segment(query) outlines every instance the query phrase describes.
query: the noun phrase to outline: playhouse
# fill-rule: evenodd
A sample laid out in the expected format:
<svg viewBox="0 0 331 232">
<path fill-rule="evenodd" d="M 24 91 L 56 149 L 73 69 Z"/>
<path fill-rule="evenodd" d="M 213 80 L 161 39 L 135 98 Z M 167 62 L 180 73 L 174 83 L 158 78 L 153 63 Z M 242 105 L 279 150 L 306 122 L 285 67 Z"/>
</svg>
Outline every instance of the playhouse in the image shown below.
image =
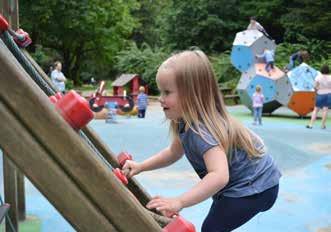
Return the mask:
<svg viewBox="0 0 331 232">
<path fill-rule="evenodd" d="M 147 95 L 148 91 L 148 87 L 145 81 L 137 74 L 121 74 L 112 84 L 113 90 L 113 94 L 114 96 L 118 96 L 131 95 L 135 101 L 137 97 L 137 96 L 139 92 L 139 87 L 144 85 L 145 89 Z"/>
</svg>

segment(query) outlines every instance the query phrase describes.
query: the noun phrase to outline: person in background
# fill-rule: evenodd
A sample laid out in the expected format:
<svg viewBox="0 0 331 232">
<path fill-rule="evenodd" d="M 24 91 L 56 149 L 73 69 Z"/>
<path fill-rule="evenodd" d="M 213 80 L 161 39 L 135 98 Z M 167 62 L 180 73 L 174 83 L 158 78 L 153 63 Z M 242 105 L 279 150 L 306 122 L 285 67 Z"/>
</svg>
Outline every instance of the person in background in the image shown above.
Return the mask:
<svg viewBox="0 0 331 232">
<path fill-rule="evenodd" d="M 296 66 L 296 62 L 297 60 L 299 66 L 302 62 L 306 62 L 309 58 L 309 54 L 308 52 L 304 50 L 301 50 L 297 52 L 292 54 L 290 57 L 289 62 L 289 64 L 287 65 L 285 70 L 286 72 L 291 70 Z"/>
<path fill-rule="evenodd" d="M 263 110 L 264 96 L 262 92 L 262 89 L 260 85 L 257 85 L 255 91 L 255 92 L 252 97 L 253 108 L 253 112 L 254 120 L 253 125 L 257 125 L 258 122 L 260 126 L 261 124 L 262 126 L 262 114 Z"/>
<path fill-rule="evenodd" d="M 257 54 L 256 57 L 259 58 L 263 58 L 265 63 L 266 63 L 265 69 L 270 77 L 270 74 L 271 76 L 270 71 L 274 69 L 274 64 L 275 60 L 274 55 L 274 50 L 270 50 L 266 48 L 264 48 L 264 52 L 261 54 Z"/>
<path fill-rule="evenodd" d="M 305 127 L 311 130 L 316 119 L 318 113 L 321 108 L 322 110 L 322 123 L 321 127 L 322 129 L 326 129 L 326 123 L 328 111 L 328 108 L 331 107 L 331 77 L 330 73 L 329 66 L 325 64 L 321 67 L 320 74 L 316 77 L 315 82 L 315 88 L 317 92 L 315 106 L 312 114 L 311 117 L 310 123 Z"/>
<path fill-rule="evenodd" d="M 141 86 L 139 88 L 139 93 L 137 97 L 138 116 L 138 118 L 145 118 L 145 115 L 148 103 L 148 97 L 146 93 L 145 95 L 145 87 Z"/>
<path fill-rule="evenodd" d="M 247 28 L 247 30 L 257 30 L 259 31 L 269 39 L 273 41 L 274 41 L 272 37 L 268 34 L 262 25 L 258 22 L 257 21 L 255 16 L 251 16 L 253 17 L 250 17 L 250 22 Z"/>
<path fill-rule="evenodd" d="M 65 83 L 67 79 L 66 78 L 62 72 L 62 65 L 60 61 L 56 61 L 54 64 L 54 69 L 51 74 L 51 79 L 55 86 L 57 87 L 58 91 L 61 91 L 64 95 L 65 93 Z"/>
<path fill-rule="evenodd" d="M 187 191 L 178 196 L 170 197 L 156 196 L 147 204 L 147 208 L 157 210 L 167 216 L 174 215 L 184 208 L 192 206 L 212 197 L 213 201 L 209 212 L 202 225 L 202 232 L 218 232 L 231 231 L 239 227 L 261 212 L 269 210 L 275 203 L 278 193 L 280 173 L 271 155 L 266 152 L 264 144 L 260 137 L 245 127 L 228 113 L 218 86 L 212 66 L 205 53 L 199 50 L 186 51 L 173 55 L 160 65 L 157 72 L 156 80 L 160 93 L 159 101 L 166 117 L 170 122 L 170 130 L 173 136 L 171 144 L 167 147 L 141 163 L 130 160 L 126 161 L 123 167 L 123 171 L 129 178 L 144 171 L 152 170 L 168 166 L 177 161 L 185 155 L 201 180 L 194 186 Z"/>
</svg>

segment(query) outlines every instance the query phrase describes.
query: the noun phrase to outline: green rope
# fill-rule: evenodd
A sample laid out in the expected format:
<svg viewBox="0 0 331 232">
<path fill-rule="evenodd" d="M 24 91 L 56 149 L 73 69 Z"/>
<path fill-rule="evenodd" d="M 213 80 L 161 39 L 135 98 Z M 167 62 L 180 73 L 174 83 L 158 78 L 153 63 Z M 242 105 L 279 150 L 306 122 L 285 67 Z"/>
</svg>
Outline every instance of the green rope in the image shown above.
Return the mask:
<svg viewBox="0 0 331 232">
<path fill-rule="evenodd" d="M 24 55 L 11 36 L 8 31 L 4 31 L 3 34 L 3 40 L 5 44 L 25 70 L 32 78 L 45 93 L 49 96 L 54 95 L 56 91 L 49 86 L 48 84 L 35 69 L 30 63 L 29 61 Z"/>
</svg>

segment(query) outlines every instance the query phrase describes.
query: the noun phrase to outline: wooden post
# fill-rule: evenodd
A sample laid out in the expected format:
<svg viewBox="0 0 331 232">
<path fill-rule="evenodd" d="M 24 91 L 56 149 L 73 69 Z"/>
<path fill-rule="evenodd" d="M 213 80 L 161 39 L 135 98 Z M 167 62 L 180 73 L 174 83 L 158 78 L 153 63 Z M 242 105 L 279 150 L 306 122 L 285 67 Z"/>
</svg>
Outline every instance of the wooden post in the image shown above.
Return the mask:
<svg viewBox="0 0 331 232">
<path fill-rule="evenodd" d="M 48 151 L 49 155 L 74 182 L 80 189 L 106 217 L 119 231 L 128 232 L 134 231 L 139 232 L 153 231 L 158 232 L 162 229 L 129 192 L 119 181 L 109 168 L 96 154 L 88 145 L 65 121 L 50 102 L 47 96 L 43 92 L 30 78 L 21 66 L 0 40 L 0 84 L 0 99 L 14 112 L 16 116 L 33 136 L 38 143 Z"/>
<path fill-rule="evenodd" d="M 11 17 L 11 25 L 13 30 L 17 30 L 19 27 L 19 7 L 18 0 L 9 0 L 10 2 L 9 8 Z"/>
<path fill-rule="evenodd" d="M 11 205 L 8 214 L 9 217 L 11 221 L 10 223 L 6 217 L 6 232 L 13 232 L 11 226 L 12 225 L 14 230 L 18 232 L 18 213 L 17 192 L 17 184 L 16 180 L 17 180 L 15 167 L 13 164 L 6 155 L 4 151 L 3 160 L 4 182 L 4 188 L 5 202 Z"/>
<path fill-rule="evenodd" d="M 19 221 L 24 221 L 26 218 L 26 213 L 25 196 L 25 190 L 24 177 L 23 173 L 19 170 L 17 168 L 17 190 L 18 208 L 18 215 Z"/>
</svg>

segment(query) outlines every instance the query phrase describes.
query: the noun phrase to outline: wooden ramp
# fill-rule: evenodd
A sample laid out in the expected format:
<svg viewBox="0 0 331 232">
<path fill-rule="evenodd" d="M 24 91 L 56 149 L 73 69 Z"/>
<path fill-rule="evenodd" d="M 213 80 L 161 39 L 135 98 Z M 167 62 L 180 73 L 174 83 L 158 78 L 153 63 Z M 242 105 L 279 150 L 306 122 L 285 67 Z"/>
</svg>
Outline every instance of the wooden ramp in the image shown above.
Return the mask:
<svg viewBox="0 0 331 232">
<path fill-rule="evenodd" d="M 32 80 L 0 39 L 0 117 L 1 121 L 0 138 L 0 147 L 4 152 L 15 164 L 48 199 L 77 231 L 97 231 L 144 232 L 161 231 L 161 228 L 136 199 L 117 179 L 102 159 L 96 155 L 94 150 L 72 129 L 68 125 L 56 111 L 46 95 Z"/>
</svg>

